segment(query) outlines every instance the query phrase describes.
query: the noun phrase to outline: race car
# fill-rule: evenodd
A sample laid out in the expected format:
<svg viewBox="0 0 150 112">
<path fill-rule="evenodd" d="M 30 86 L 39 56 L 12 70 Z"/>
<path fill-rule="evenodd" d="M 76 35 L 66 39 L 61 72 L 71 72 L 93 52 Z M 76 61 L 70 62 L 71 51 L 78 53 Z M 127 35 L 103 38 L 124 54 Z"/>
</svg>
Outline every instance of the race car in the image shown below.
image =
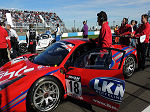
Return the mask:
<svg viewBox="0 0 150 112">
<path fill-rule="evenodd" d="M 107 110 L 112 111 L 118 111 L 119 107 L 124 95 L 125 89 L 125 85 L 124 76 L 128 77 L 132 76 L 135 68 L 136 58 L 136 50 L 135 48 L 123 45 L 115 45 L 111 48 L 100 48 L 94 43 L 89 41 L 88 39 L 73 38 L 71 39 L 66 39 L 56 42 L 50 46 L 43 52 L 40 54 L 26 54 L 14 59 L 6 64 L 0 68 L 0 93 L 1 107 L 1 111 L 12 111 L 21 112 L 26 111 L 30 112 L 34 111 L 41 112 L 45 112 L 52 111 L 57 108 L 57 107 L 62 100 L 68 96 L 70 96 L 76 99 L 82 100 L 91 104 L 96 105 Z"/>
<path fill-rule="evenodd" d="M 40 50 L 44 50 L 50 45 L 55 42 L 55 38 L 50 34 L 44 33 L 39 35 L 38 34 L 37 41 L 36 49 L 37 51 Z M 28 46 L 26 40 L 20 40 L 19 43 L 19 52 L 22 53 L 26 53 L 28 50 Z"/>
<path fill-rule="evenodd" d="M 36 48 L 36 50 L 43 50 L 53 43 L 55 42 L 55 38 L 53 37 L 52 36 L 52 35 L 45 33 L 40 35 L 39 34 Z"/>
</svg>

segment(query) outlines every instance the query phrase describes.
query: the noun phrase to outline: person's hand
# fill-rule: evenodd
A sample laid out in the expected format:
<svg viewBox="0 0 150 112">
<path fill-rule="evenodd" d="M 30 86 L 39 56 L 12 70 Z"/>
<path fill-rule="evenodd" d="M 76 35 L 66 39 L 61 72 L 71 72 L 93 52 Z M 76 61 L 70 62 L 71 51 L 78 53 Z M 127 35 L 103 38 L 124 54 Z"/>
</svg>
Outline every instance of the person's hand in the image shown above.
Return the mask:
<svg viewBox="0 0 150 112">
<path fill-rule="evenodd" d="M 131 33 L 131 37 L 134 37 L 134 35 L 135 34 Z"/>
<path fill-rule="evenodd" d="M 10 53 L 14 53 L 13 52 L 12 48 L 9 49 Z"/>
</svg>

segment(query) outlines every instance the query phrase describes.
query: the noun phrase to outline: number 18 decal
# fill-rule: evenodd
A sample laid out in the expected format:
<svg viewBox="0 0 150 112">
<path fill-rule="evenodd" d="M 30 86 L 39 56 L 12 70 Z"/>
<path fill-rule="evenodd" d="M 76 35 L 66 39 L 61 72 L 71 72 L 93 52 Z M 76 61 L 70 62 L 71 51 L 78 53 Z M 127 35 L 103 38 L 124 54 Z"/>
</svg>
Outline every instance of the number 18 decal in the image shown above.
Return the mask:
<svg viewBox="0 0 150 112">
<path fill-rule="evenodd" d="M 67 91 L 68 95 L 75 96 L 81 96 L 82 92 L 81 85 L 81 78 L 78 76 L 74 76 L 68 75 L 70 76 L 66 76 L 66 83 Z"/>
</svg>

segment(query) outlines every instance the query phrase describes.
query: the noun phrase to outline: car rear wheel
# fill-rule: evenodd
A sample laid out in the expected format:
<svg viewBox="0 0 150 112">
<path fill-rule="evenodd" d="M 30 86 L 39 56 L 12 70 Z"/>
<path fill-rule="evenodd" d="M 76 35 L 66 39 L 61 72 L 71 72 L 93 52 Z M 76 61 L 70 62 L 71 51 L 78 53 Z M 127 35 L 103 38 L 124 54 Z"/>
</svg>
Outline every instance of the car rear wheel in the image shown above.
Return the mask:
<svg viewBox="0 0 150 112">
<path fill-rule="evenodd" d="M 27 111 L 43 112 L 47 112 L 52 111 L 58 106 L 62 98 L 63 93 L 61 85 L 58 80 L 53 77 L 44 77 L 39 80 L 35 82 L 29 91 L 27 97 Z"/>
<path fill-rule="evenodd" d="M 123 67 L 123 73 L 126 79 L 127 78 L 128 78 L 132 76 L 134 72 L 135 68 L 135 58 L 132 56 L 128 56 L 125 60 Z"/>
</svg>

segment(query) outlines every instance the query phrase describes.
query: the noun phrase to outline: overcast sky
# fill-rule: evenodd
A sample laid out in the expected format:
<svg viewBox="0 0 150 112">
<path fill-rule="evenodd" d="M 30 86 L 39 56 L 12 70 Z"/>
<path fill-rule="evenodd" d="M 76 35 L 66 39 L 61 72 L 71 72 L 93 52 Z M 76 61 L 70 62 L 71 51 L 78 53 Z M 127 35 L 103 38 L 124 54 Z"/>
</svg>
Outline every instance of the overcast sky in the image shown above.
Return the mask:
<svg viewBox="0 0 150 112">
<path fill-rule="evenodd" d="M 96 26 L 97 22 L 97 13 L 103 10 L 104 11 L 106 12 L 108 16 L 108 20 L 110 25 L 113 25 L 113 21 L 115 21 L 115 25 L 118 24 L 119 24 L 123 17 L 125 17 L 129 18 L 129 21 L 133 19 L 140 21 L 140 18 L 142 14 L 148 13 L 148 10 L 150 10 L 150 0 L 4 0 L 0 2 L 2 3 L 1 4 L 0 8 L 14 8 L 22 10 L 26 10 L 45 11 L 54 12 L 64 21 L 67 28 L 70 28 L 74 26 L 74 19 L 75 21 L 75 25 L 76 29 L 77 27 L 81 28 L 83 24 L 81 23 L 85 20 L 88 20 L 88 25 L 89 27 Z"/>
</svg>

